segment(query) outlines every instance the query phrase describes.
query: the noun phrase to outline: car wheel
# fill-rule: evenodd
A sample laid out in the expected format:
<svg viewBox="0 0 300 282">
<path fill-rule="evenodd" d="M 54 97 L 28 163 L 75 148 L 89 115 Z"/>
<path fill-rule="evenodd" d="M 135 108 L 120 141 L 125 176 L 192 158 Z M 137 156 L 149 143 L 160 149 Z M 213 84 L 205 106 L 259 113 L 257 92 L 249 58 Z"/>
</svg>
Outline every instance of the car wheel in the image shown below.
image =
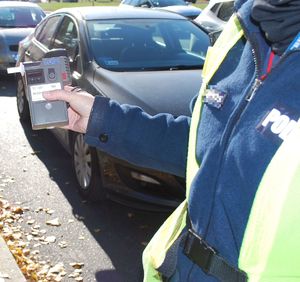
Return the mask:
<svg viewBox="0 0 300 282">
<path fill-rule="evenodd" d="M 16 93 L 17 108 L 20 120 L 22 121 L 26 121 L 26 122 L 30 120 L 30 118 L 29 105 L 26 97 L 25 88 L 23 81 L 21 76 L 18 76 L 17 79 L 17 95 Z"/>
<path fill-rule="evenodd" d="M 100 167 L 97 155 L 96 149 L 92 148 L 85 143 L 83 134 L 75 134 L 73 141 L 73 155 L 72 153 L 73 161 L 73 165 L 79 187 L 79 192 L 83 197 L 93 201 L 99 201 L 105 199 L 106 195 L 102 182 Z"/>
</svg>

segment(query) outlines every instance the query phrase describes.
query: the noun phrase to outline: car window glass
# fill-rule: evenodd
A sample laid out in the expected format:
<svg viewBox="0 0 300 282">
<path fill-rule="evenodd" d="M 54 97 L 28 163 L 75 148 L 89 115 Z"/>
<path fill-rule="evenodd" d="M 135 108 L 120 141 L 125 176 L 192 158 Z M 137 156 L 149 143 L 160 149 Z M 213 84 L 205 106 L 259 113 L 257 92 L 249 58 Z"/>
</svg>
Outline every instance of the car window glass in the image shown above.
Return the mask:
<svg viewBox="0 0 300 282">
<path fill-rule="evenodd" d="M 48 19 L 48 21 L 40 27 L 39 26 L 39 31 L 40 32 L 36 33 L 36 39 L 48 48 L 50 48 L 50 45 L 52 41 L 53 36 L 58 24 L 59 24 L 61 17 L 62 16 L 56 16 Z"/>
<path fill-rule="evenodd" d="M 140 2 L 139 0 L 130 0 L 132 1 L 128 1 L 127 4 L 129 4 L 133 6 L 137 6 L 141 3 Z"/>
<path fill-rule="evenodd" d="M 34 27 L 42 20 L 45 15 L 42 11 L 43 10 L 33 7 L 1 7 L 0 12 L 0 27 Z"/>
<path fill-rule="evenodd" d="M 152 19 L 127 19 L 129 20 L 99 21 L 89 21 L 87 26 L 89 34 L 91 50 L 95 60 L 101 67 L 108 69 L 117 71 L 134 70 L 148 70 L 178 68 L 202 68 L 207 49 L 209 45 L 209 37 L 197 26 L 188 20 Z"/>
<path fill-rule="evenodd" d="M 211 7 L 211 11 L 215 14 L 217 14 L 218 9 L 220 5 L 220 3 L 217 3 Z"/>
<path fill-rule="evenodd" d="M 164 7 L 178 5 L 189 5 L 183 0 L 154 0 L 153 3 L 154 6 L 157 7 Z"/>
<path fill-rule="evenodd" d="M 145 7 L 146 6 L 147 7 L 151 7 L 152 6 L 150 1 L 146 0 L 142 0 L 136 5 Z"/>
<path fill-rule="evenodd" d="M 76 55 L 76 52 L 78 52 L 78 34 L 76 26 L 73 20 L 69 17 L 65 16 L 61 25 L 57 33 L 53 42 L 53 48 L 65 48 L 67 52 L 70 59 L 73 60 Z"/>
<path fill-rule="evenodd" d="M 233 14 L 234 8 L 234 2 L 232 1 L 228 2 L 225 2 L 221 4 L 217 17 L 224 21 L 228 21 L 232 14 Z"/>
</svg>

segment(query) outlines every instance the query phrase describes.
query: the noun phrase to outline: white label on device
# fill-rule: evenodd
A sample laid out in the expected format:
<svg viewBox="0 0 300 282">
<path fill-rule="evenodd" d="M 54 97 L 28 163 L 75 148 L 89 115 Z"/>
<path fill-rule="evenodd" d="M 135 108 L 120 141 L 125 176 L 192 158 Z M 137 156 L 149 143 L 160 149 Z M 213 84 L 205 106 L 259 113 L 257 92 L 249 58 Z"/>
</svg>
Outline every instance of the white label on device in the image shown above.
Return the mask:
<svg viewBox="0 0 300 282">
<path fill-rule="evenodd" d="M 32 102 L 43 101 L 45 101 L 44 97 L 42 95 L 43 92 L 54 90 L 58 90 L 62 89 L 61 86 L 62 85 L 58 82 L 59 83 L 54 83 L 44 84 L 34 85 L 30 86 L 30 89 L 32 98 Z"/>
</svg>

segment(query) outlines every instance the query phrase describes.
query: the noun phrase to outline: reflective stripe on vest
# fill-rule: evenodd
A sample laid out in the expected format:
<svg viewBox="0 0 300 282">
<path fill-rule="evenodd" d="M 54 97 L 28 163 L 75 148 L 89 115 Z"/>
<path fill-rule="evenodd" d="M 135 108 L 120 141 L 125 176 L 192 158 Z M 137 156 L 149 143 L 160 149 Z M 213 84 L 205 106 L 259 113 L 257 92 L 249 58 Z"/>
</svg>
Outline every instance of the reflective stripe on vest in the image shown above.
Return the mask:
<svg viewBox="0 0 300 282">
<path fill-rule="evenodd" d="M 208 83 L 223 61 L 229 51 L 243 35 L 243 31 L 235 14 L 229 21 L 224 30 L 216 42 L 213 48 L 209 48 L 206 58 L 202 74 L 203 78 L 203 82 L 200 93 L 195 105 L 192 117 L 190 132 L 187 172 L 187 199 L 189 192 L 191 182 L 199 167 L 195 157 L 195 152 L 197 128 L 200 117 L 201 107 L 202 101 L 201 97 Z M 156 233 L 147 246 L 143 254 L 144 277 L 144 281 L 151 282 L 161 281 L 161 276 L 157 269 L 161 266 L 165 259 L 168 250 L 179 236 L 186 224 L 187 208 L 187 202 L 185 199 L 165 222 Z"/>
<path fill-rule="evenodd" d="M 200 120 L 201 111 L 202 105 L 202 99 L 204 92 L 207 87 L 209 82 L 220 66 L 228 53 L 237 42 L 243 35 L 243 31 L 241 27 L 237 17 L 234 15 L 229 21 L 224 30 L 216 42 L 214 46 L 209 48 L 207 54 L 202 74 L 203 80 L 199 96 L 195 104 L 193 112 L 191 121 L 189 137 L 188 158 L 186 176 L 186 197 L 188 200 L 191 184 L 191 183 L 200 166 L 196 158 L 197 127 Z"/>
<path fill-rule="evenodd" d="M 300 201 L 300 148 L 299 144 L 300 138 L 300 124 L 297 129 L 284 141 L 275 154 L 265 172 L 262 180 L 256 193 L 245 232 L 239 257 L 239 267 L 248 273 L 249 281 L 277 282 L 300 281 L 300 269 L 299 265 L 300 261 Z"/>
</svg>

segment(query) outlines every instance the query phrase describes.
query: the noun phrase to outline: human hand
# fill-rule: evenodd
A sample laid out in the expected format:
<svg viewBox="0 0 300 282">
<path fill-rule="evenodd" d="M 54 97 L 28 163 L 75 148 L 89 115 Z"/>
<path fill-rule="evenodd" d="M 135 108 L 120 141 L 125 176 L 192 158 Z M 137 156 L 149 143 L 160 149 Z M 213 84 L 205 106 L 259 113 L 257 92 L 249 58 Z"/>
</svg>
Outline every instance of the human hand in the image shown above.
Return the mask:
<svg viewBox="0 0 300 282">
<path fill-rule="evenodd" d="M 69 124 L 63 128 L 72 130 L 81 133 L 85 133 L 86 131 L 89 118 L 94 101 L 94 97 L 90 94 L 75 87 L 69 86 L 65 86 L 63 90 L 57 90 L 45 92 L 43 94 L 44 98 L 49 101 L 60 100 L 67 102 L 70 106 L 68 109 Z"/>
</svg>

